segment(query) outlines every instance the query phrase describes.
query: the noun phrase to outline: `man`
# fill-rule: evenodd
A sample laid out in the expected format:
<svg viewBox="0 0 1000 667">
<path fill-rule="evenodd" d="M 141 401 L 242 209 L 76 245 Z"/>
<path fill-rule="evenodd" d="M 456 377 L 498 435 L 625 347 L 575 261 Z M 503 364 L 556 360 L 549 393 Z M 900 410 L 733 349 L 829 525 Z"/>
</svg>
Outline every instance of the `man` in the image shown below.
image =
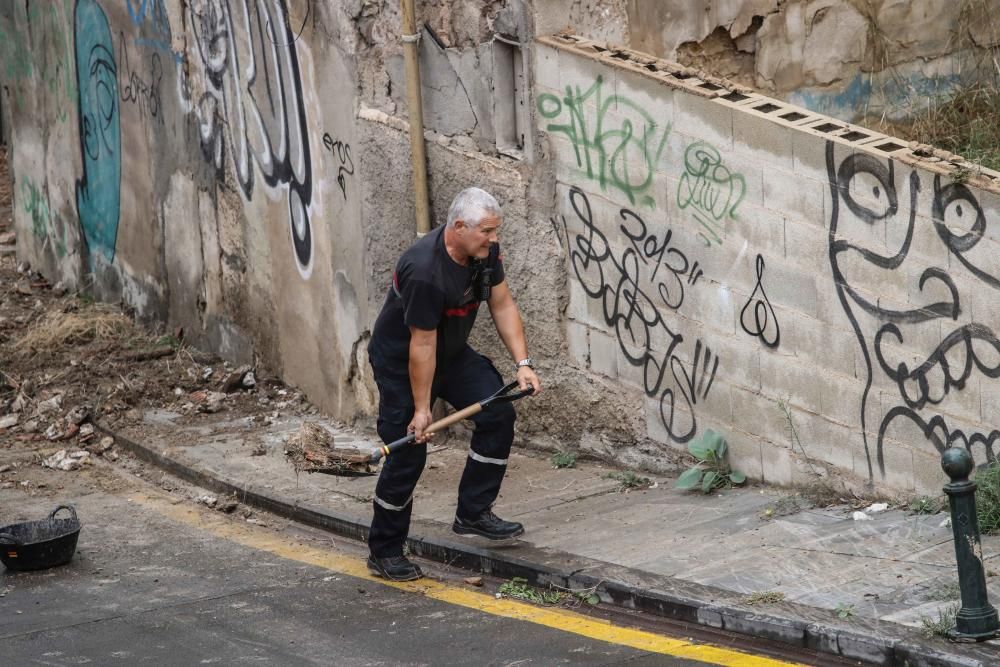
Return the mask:
<svg viewBox="0 0 1000 667">
<path fill-rule="evenodd" d="M 413 492 L 426 460 L 427 427 L 432 423 L 431 408 L 434 398 L 441 397 L 458 410 L 494 393 L 502 386 L 502 377 L 490 361 L 466 344 L 481 301 L 486 301 L 497 330 L 513 359 L 520 388 L 542 389 L 528 353 L 521 316 L 506 282 L 497 237 L 502 218 L 500 206 L 490 194 L 476 187 L 460 191 L 449 209 L 447 222 L 413 244 L 398 260 L 385 303 L 376 322 L 368 351 L 380 395 L 377 431 L 386 444 L 413 432 L 417 442 L 386 458 L 378 481 L 373 502 L 374 516 L 369 537 L 368 569 L 374 574 L 397 581 L 419 579 L 423 572 L 402 554 L 410 522 Z M 485 410 L 472 418 L 475 428 L 459 491 L 453 530 L 460 535 L 476 535 L 495 540 L 511 539 L 523 533 L 523 525 L 498 519 L 491 510 L 500 488 L 512 442 L 515 413 L 508 402 Z"/>
</svg>

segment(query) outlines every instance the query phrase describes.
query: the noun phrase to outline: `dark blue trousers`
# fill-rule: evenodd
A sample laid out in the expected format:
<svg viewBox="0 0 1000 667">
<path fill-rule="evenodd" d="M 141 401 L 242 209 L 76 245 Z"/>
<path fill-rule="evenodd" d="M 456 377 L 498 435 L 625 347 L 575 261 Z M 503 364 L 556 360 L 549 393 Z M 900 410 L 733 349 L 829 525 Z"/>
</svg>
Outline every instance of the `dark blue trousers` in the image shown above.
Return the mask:
<svg viewBox="0 0 1000 667">
<path fill-rule="evenodd" d="M 500 490 L 513 439 L 515 411 L 509 402 L 486 409 L 471 418 L 475 426 L 468 458 L 458 489 L 457 517 L 473 519 L 492 506 Z M 386 458 L 378 480 L 373 501 L 374 515 L 369 537 L 369 548 L 373 556 L 383 558 L 401 555 L 410 524 L 413 492 L 426 462 L 427 444 L 413 444 Z M 488 359 L 467 346 L 456 358 L 436 374 L 432 387 L 432 400 L 441 397 L 457 410 L 489 396 L 502 387 L 502 377 Z M 369 355 L 380 394 L 377 430 L 381 439 L 387 444 L 404 437 L 415 410 L 408 368 L 386 368 L 375 355 Z"/>
</svg>

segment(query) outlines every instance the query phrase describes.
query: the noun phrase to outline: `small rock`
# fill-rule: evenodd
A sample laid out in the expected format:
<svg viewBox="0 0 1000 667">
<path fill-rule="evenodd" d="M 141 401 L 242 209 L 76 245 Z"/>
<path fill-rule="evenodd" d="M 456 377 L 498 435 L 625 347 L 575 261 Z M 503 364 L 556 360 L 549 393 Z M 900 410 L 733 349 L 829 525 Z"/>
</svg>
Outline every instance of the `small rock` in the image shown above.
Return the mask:
<svg viewBox="0 0 1000 667">
<path fill-rule="evenodd" d="M 39 427 L 39 423 L 37 419 L 32 419 L 22 424 L 22 431 L 26 433 L 33 433 L 37 432 Z"/>
<path fill-rule="evenodd" d="M 96 448 L 98 452 L 102 454 L 106 452 L 112 448 L 115 442 L 114 438 L 109 436 L 104 436 L 99 442 Z"/>
<path fill-rule="evenodd" d="M 51 441 L 54 441 L 60 439 L 64 430 L 61 424 L 58 421 L 51 424 L 44 433 L 45 438 Z"/>
<path fill-rule="evenodd" d="M 17 283 L 15 287 L 15 291 L 19 294 L 26 296 L 32 296 L 33 292 L 30 286 L 30 284 L 22 280 Z"/>
<path fill-rule="evenodd" d="M 248 389 L 254 388 L 256 385 L 256 381 L 254 372 L 250 371 L 244 376 L 242 380 L 242 384 L 243 388 Z"/>
<path fill-rule="evenodd" d="M 90 437 L 94 435 L 95 431 L 94 425 L 89 423 L 85 423 L 80 426 L 79 436 L 80 434 L 81 439 Z"/>
<path fill-rule="evenodd" d="M 951 527 L 952 523 L 951 517 L 950 516 L 946 518 L 939 524 L 939 527 L 945 528 L 946 527 Z"/>
<path fill-rule="evenodd" d="M 57 412 L 61 409 L 62 401 L 62 394 L 56 394 L 50 398 L 39 402 L 37 409 L 38 416 L 44 416 L 48 414 Z"/>
<path fill-rule="evenodd" d="M 0 473 L 3 473 L 8 472 L 12 469 L 11 465 L 7 464 L 3 464 L 5 465 L 0 465 Z"/>
<path fill-rule="evenodd" d="M 465 583 L 473 586 L 480 587 L 484 584 L 482 578 L 483 577 L 476 576 L 472 577 L 468 577 L 463 579 Z"/>
<path fill-rule="evenodd" d="M 118 460 L 119 456 L 116 451 L 111 451 L 104 454 L 102 455 L 106 458 L 114 462 Z"/>
<path fill-rule="evenodd" d="M 888 503 L 875 503 L 868 507 L 865 511 L 869 513 L 877 513 L 882 512 L 887 510 L 889 506 Z"/>
<path fill-rule="evenodd" d="M 90 416 L 89 409 L 85 406 L 77 406 L 68 413 L 66 418 L 71 423 L 78 426 L 88 420 Z"/>
<path fill-rule="evenodd" d="M 244 379 L 248 374 L 252 375 L 253 371 L 252 367 L 248 365 L 243 365 L 238 368 L 227 375 L 220 384 L 219 389 L 226 393 L 232 393 L 244 387 Z"/>
<path fill-rule="evenodd" d="M 238 502 L 229 500 L 216 506 L 216 509 L 222 512 L 227 514 L 232 513 L 238 508 L 239 504 Z"/>
<path fill-rule="evenodd" d="M 216 413 L 222 410 L 224 407 L 223 403 L 226 397 L 226 395 L 220 392 L 207 392 L 204 402 L 199 405 L 199 411 L 210 413 Z"/>
<path fill-rule="evenodd" d="M 24 386 L 22 383 L 22 393 L 19 393 L 11 405 L 11 412 L 16 413 L 22 412 L 28 404 L 28 399 L 24 392 Z"/>
<path fill-rule="evenodd" d="M 0 417 L 0 429 L 5 429 L 10 428 L 17 425 L 20 417 L 18 413 L 13 413 Z"/>
<path fill-rule="evenodd" d="M 174 395 L 180 397 L 178 396 L 182 396 L 184 392 L 182 388 L 178 387 L 175 387 L 173 391 Z"/>
<path fill-rule="evenodd" d="M 873 518 L 864 512 L 860 511 L 854 511 L 851 518 L 855 521 L 869 521 Z"/>
<path fill-rule="evenodd" d="M 259 520 L 255 518 L 250 518 L 246 519 L 247 524 L 248 523 L 262 527 L 268 527 L 268 524 L 266 522 Z"/>
<path fill-rule="evenodd" d="M 209 507 L 215 507 L 218 501 L 218 499 L 214 496 L 206 495 L 202 495 L 196 500 L 200 503 L 204 504 Z"/>
</svg>

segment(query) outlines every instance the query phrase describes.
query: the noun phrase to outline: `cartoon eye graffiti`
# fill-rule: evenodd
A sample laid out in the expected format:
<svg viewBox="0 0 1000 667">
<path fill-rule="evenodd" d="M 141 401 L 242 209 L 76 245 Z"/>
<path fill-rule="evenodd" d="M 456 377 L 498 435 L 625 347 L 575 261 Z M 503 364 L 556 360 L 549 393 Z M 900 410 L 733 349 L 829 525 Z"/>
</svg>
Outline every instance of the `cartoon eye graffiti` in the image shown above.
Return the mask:
<svg viewBox="0 0 1000 667">
<path fill-rule="evenodd" d="M 894 179 L 894 168 L 891 162 L 886 166 L 873 156 L 862 154 L 854 154 L 844 160 L 838 169 L 838 182 L 841 197 L 851 212 L 863 221 L 871 224 L 896 214 L 898 210 L 898 202 Z"/>
<path fill-rule="evenodd" d="M 935 194 L 933 208 L 933 217 L 938 234 L 948 247 L 957 252 L 968 251 L 977 244 L 982 237 L 986 226 L 985 216 L 979 204 L 969 189 L 963 184 L 952 183 L 942 187 L 940 177 L 935 178 Z"/>
</svg>

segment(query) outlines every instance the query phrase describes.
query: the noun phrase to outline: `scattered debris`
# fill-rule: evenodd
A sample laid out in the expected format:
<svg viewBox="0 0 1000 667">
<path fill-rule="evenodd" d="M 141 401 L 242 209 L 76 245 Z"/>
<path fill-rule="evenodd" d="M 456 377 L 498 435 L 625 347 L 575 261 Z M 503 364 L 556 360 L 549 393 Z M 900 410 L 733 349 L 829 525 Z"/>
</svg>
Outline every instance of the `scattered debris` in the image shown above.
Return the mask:
<svg viewBox="0 0 1000 667">
<path fill-rule="evenodd" d="M 355 451 L 335 451 L 332 434 L 319 424 L 307 421 L 302 424 L 297 432 L 288 437 L 285 443 L 285 453 L 297 471 L 316 472 L 339 475 L 370 475 L 375 473 L 375 469 L 370 460 L 370 453 Z"/>
<path fill-rule="evenodd" d="M 230 373 L 224 378 L 220 385 L 220 391 L 227 393 L 232 393 L 240 390 L 253 388 L 256 384 L 255 373 L 254 369 L 249 365 L 243 365 Z"/>
<path fill-rule="evenodd" d="M 778 591 L 756 591 L 740 599 L 744 604 L 752 606 L 766 604 L 774 604 L 779 603 L 785 600 L 785 593 Z"/>
<path fill-rule="evenodd" d="M 467 577 L 462 580 L 468 585 L 479 587 L 483 586 L 483 581 L 482 577 L 476 576 L 471 577 Z"/>
<path fill-rule="evenodd" d="M 862 511 L 854 511 L 852 514 L 852 519 L 855 521 L 868 521 L 872 520 L 872 517 L 866 513 Z"/>
<path fill-rule="evenodd" d="M 874 503 L 864 510 L 868 513 L 877 513 L 885 511 L 889 508 L 889 503 Z"/>
<path fill-rule="evenodd" d="M 77 470 L 84 465 L 90 464 L 90 453 L 83 450 L 74 451 L 69 453 L 65 450 L 60 450 L 43 461 L 43 466 L 53 469 L 67 471 Z"/>
<path fill-rule="evenodd" d="M 232 500 L 230 500 L 222 503 L 218 503 L 215 509 L 224 513 L 228 514 L 232 513 L 239 507 L 239 503 Z"/>
<path fill-rule="evenodd" d="M 215 508 L 218 501 L 217 497 L 209 495 L 202 495 L 197 498 L 197 502 L 205 505 L 211 508 Z"/>
</svg>

